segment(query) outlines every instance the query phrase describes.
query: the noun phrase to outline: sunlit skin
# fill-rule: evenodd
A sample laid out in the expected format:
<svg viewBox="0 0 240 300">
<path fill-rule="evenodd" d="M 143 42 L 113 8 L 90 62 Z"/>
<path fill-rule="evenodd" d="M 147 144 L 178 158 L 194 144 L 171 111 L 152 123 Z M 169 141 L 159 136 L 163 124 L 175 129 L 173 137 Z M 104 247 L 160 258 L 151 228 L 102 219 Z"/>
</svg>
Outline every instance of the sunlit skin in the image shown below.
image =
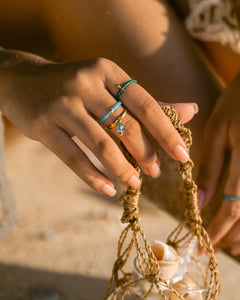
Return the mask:
<svg viewBox="0 0 240 300">
<path fill-rule="evenodd" d="M 3 107 L 5 114 L 27 135 L 42 142 L 62 159 L 84 180 L 95 189 L 106 193 L 104 186 L 108 185 L 108 194 L 114 194 L 112 181 L 97 170 L 72 143 L 71 151 L 67 156 L 61 150 L 64 142 L 73 143 L 70 136 L 76 135 L 85 142 L 91 151 L 96 151 L 107 169 L 123 184 L 129 184 L 133 175 L 137 175 L 124 159 L 118 147 L 114 145 L 115 158 L 107 159 L 109 155 L 105 150 L 100 153 L 96 145 L 100 143 L 89 145 L 86 137 L 81 133 L 80 126 L 85 126 L 93 136 L 97 132 L 101 134 L 110 142 L 105 145 L 110 145 L 111 140 L 99 125 L 94 133 L 90 117 L 100 118 L 106 111 L 113 100 L 110 96 L 117 92 L 114 84 L 124 82 L 130 78 L 138 78 L 139 86 L 133 85 L 124 93 L 123 100 L 129 111 L 128 118 L 133 119 L 134 129 L 138 134 L 135 138 L 130 129 L 123 139 L 132 153 L 136 153 L 138 161 L 145 173 L 157 177 L 160 172 L 158 168 L 159 161 L 154 149 L 139 124 L 146 129 L 155 140 L 155 147 L 160 144 L 173 159 L 183 159 L 180 154 L 174 155 L 174 147 L 181 142 L 176 134 L 169 134 L 170 126 L 159 117 L 159 126 L 147 117 L 140 116 L 141 107 L 146 97 L 152 101 L 151 95 L 155 100 L 168 103 L 179 102 L 186 102 L 190 104 L 176 106 L 183 121 L 189 121 L 194 116 L 194 107 L 191 103 L 196 102 L 199 107 L 199 112 L 190 123 L 194 138 L 194 144 L 191 155 L 196 163 L 196 169 L 200 169 L 198 181 L 201 191 L 200 198 L 201 206 L 214 201 L 221 203 L 219 209 L 209 226 L 209 232 L 215 247 L 228 249 L 236 256 L 240 254 L 240 202 L 221 201 L 219 191 L 223 190 L 219 183 L 219 178 L 223 171 L 224 160 L 226 152 L 230 152 L 231 159 L 230 166 L 224 186 L 224 193 L 233 196 L 240 196 L 240 189 L 238 172 L 240 147 L 239 118 L 240 106 L 237 95 L 239 95 L 239 76 L 222 94 L 222 87 L 207 67 L 181 24 L 164 1 L 146 0 L 133 1 L 125 0 L 103 1 L 55 0 L 44 3 L 25 1 L 26 6 L 12 1 L 0 4 L 0 26 L 11 29 L 17 23 L 19 32 L 29 30 L 29 35 L 34 35 L 34 28 L 43 28 L 49 35 L 55 51 L 55 59 L 66 64 L 59 65 L 40 59 L 42 67 L 33 67 L 39 59 L 23 54 L 16 81 L 14 61 L 9 77 L 14 82 L 20 82 L 18 91 L 14 85 L 16 98 L 12 97 Z M 31 88 L 23 89 L 24 85 L 29 85 L 26 78 L 21 77 L 30 61 L 32 71 L 39 79 L 38 83 L 31 78 Z M 6 82 L 6 77 L 0 74 L 1 86 L 1 95 L 6 95 L 6 91 L 9 86 Z M 65 63 L 90 59 L 103 56 L 109 60 L 97 60 L 81 63 Z M 37 97 L 31 97 L 39 87 L 39 82 L 45 87 Z M 120 175 L 117 166 L 113 167 L 112 161 L 125 165 Z M 84 162 L 84 174 L 80 171 L 79 156 Z M 160 115 L 154 103 L 149 105 L 150 109 Z M 161 192 L 168 193 L 168 185 L 164 184 L 161 188 Z M 7 57 L 1 56 L 1 64 L 6 60 L 11 61 L 11 55 Z M 56 85 L 63 87 L 56 98 Z M 160 188 L 158 184 L 153 185 L 156 196 Z M 28 133 L 33 121 L 37 129 Z M 13 14 L 14 10 L 11 5 L 15 6 L 19 14 Z M 41 118 L 36 118 L 36 111 L 41 113 Z M 9 36 L 15 34 L 9 29 Z M 86 91 L 93 96 L 86 97 Z M 15 113 L 10 112 L 14 105 Z M 163 156 L 160 161 L 169 159 Z M 31 26 L 34 18 L 34 27 Z"/>
</svg>

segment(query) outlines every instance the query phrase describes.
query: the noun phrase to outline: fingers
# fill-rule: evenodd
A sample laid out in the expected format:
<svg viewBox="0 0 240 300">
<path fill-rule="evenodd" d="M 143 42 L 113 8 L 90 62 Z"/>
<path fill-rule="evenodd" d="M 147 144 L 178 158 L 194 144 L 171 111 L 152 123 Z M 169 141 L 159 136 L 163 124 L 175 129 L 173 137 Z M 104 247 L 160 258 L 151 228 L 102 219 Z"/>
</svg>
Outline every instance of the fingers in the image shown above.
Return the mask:
<svg viewBox="0 0 240 300">
<path fill-rule="evenodd" d="M 202 208 L 207 205 L 213 196 L 216 190 L 221 173 L 224 161 L 227 142 L 227 128 L 220 127 L 216 128 L 214 124 L 210 120 L 205 129 L 203 148 L 203 152 L 199 169 L 198 180 L 197 180 L 199 188 L 198 196 L 199 200 L 199 207 Z"/>
<path fill-rule="evenodd" d="M 142 87 L 135 83 L 133 83 L 122 93 L 121 98 L 124 104 L 131 113 L 136 117 L 139 122 L 143 124 L 150 133 L 159 143 L 170 156 L 175 159 L 185 162 L 189 159 L 185 144 L 180 136 L 159 105 Z M 116 95 L 118 90 L 116 88 L 109 78 L 107 82 L 107 87 L 113 95 Z M 126 82 L 124 80 L 120 80 L 119 83 Z"/>
<path fill-rule="evenodd" d="M 68 131 L 69 132 L 79 138 L 86 146 L 100 161 L 109 172 L 117 179 L 123 184 L 128 186 L 137 187 L 141 184 L 138 173 L 134 167 L 128 162 L 121 151 L 117 145 L 113 140 L 97 122 L 87 113 L 85 109 L 80 109 L 79 112 L 76 106 L 73 113 L 67 116 L 64 123 Z"/>
<path fill-rule="evenodd" d="M 213 244 L 220 248 L 226 248 L 231 247 L 231 244 L 237 241 L 240 241 L 237 233 L 234 227 L 240 219 L 240 201 L 223 200 L 220 208 L 208 227 L 208 231 L 211 238 Z M 239 172 L 240 158 L 240 149 L 236 148 L 232 151 L 229 169 L 229 174 L 224 189 L 224 194 L 229 196 L 240 197 L 240 176 Z M 239 224 L 238 229 L 239 231 Z"/>
<path fill-rule="evenodd" d="M 116 126 L 111 130 L 123 143 L 128 150 L 133 156 L 137 161 L 139 165 L 145 174 L 152 176 L 153 178 L 157 178 L 160 174 L 160 163 L 158 159 L 155 151 L 153 147 L 150 143 L 140 125 L 138 121 L 129 112 L 122 122 L 124 125 L 124 132 L 123 136 L 119 135 L 118 130 Z"/>
<path fill-rule="evenodd" d="M 92 188 L 97 191 L 113 197 L 116 193 L 113 183 L 102 173 L 95 167 L 84 153 L 70 137 L 63 131 L 59 128 L 54 128 L 50 134 L 44 135 L 42 137 L 41 142 L 60 158 L 63 162 L 67 165 L 84 181 Z"/>
<path fill-rule="evenodd" d="M 159 166 L 160 164 L 153 146 L 150 143 L 139 123 L 133 115 L 129 111 L 121 122 L 124 124 L 124 134 L 120 135 L 116 126 L 111 130 L 123 143 L 128 150 L 134 157 L 145 174 L 152 176 L 154 179 L 160 175 L 160 170 Z M 98 119 L 102 117 L 113 105 L 117 101 L 106 91 L 99 96 L 98 100 L 100 105 L 96 105 L 96 101 L 92 106 L 90 102 L 86 104 L 88 110 L 92 112 Z M 123 107 L 121 105 L 116 111 L 112 113 L 110 117 L 102 124 L 104 128 L 108 126 L 115 120 L 116 120 L 123 111 Z"/>
<path fill-rule="evenodd" d="M 235 256 L 240 255 L 240 220 L 237 220 L 239 221 L 235 223 L 231 229 L 223 239 L 217 244 L 216 243 L 216 247 L 225 249 L 229 250 L 231 254 Z"/>
<path fill-rule="evenodd" d="M 223 200 L 223 201 L 220 207 L 207 229 L 213 245 L 215 248 L 218 244 L 218 248 L 222 248 L 221 242 L 227 233 L 231 230 L 234 225 L 238 220 L 240 215 L 240 202 L 235 202 L 227 200 Z"/>
<path fill-rule="evenodd" d="M 198 113 L 198 105 L 195 103 L 170 103 L 168 104 L 176 109 L 178 113 L 179 118 L 182 124 L 184 124 L 188 122 L 192 119 L 194 115 Z M 159 102 L 157 102 L 161 104 L 162 105 L 166 105 L 167 103 Z"/>
</svg>

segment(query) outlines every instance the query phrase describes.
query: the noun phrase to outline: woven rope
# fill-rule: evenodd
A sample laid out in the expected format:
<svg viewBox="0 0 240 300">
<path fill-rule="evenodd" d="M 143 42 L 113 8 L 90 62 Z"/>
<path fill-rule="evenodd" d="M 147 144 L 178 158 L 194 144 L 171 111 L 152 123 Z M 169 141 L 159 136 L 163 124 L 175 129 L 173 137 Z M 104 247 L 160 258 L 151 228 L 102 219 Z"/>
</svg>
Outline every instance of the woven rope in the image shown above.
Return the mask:
<svg viewBox="0 0 240 300">
<path fill-rule="evenodd" d="M 110 295 L 113 300 L 123 300 L 128 292 L 137 299 L 140 299 L 134 292 L 132 287 L 141 282 L 145 281 L 149 283 L 149 289 L 141 299 L 147 299 L 154 287 L 155 287 L 164 300 L 170 298 L 164 294 L 159 285 L 164 285 L 170 292 L 175 294 L 179 299 L 184 300 L 184 297 L 169 284 L 160 278 L 160 267 L 150 247 L 143 230 L 140 225 L 140 219 L 138 202 L 140 195 L 140 187 L 137 189 L 128 187 L 126 192 L 120 198 L 120 203 L 123 203 L 124 211 L 120 222 L 128 224 L 121 234 L 118 243 L 117 258 L 113 266 L 112 275 L 107 288 L 105 299 L 109 299 Z M 202 221 L 197 203 L 197 187 L 192 178 L 192 173 L 193 163 L 191 159 L 185 163 L 179 162 L 179 172 L 183 181 L 186 204 L 184 218 L 168 237 L 167 243 L 177 250 L 181 247 L 187 247 L 197 239 L 208 257 L 209 261 L 206 271 L 204 271 L 199 260 L 192 254 L 192 259 L 198 267 L 202 275 L 204 284 L 208 288 L 206 300 L 212 300 L 216 299 L 219 292 L 220 286 L 218 271 L 218 267 L 214 253 L 208 234 L 202 225 Z M 162 106 L 163 110 L 183 139 L 189 152 L 192 141 L 190 130 L 184 127 L 180 122 L 177 111 L 170 106 Z M 133 274 L 125 272 L 124 268 L 134 248 L 136 249 L 137 258 L 139 270 L 143 276 L 139 279 L 133 278 Z M 123 152 L 130 163 L 140 172 L 139 166 L 123 145 Z M 183 235 L 183 228 L 189 227 L 189 232 Z M 139 244 L 141 240 L 143 247 Z"/>
</svg>

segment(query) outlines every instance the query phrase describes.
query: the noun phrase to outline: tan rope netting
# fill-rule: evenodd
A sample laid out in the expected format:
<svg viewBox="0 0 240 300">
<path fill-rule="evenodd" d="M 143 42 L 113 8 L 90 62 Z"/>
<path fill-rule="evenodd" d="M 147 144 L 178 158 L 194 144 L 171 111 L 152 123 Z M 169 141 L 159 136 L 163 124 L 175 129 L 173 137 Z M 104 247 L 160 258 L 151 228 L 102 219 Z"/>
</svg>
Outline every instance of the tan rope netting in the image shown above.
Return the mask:
<svg viewBox="0 0 240 300">
<path fill-rule="evenodd" d="M 138 202 L 140 195 L 140 188 L 136 189 L 129 186 L 126 191 L 120 198 L 120 202 L 123 203 L 124 211 L 120 222 L 128 224 L 121 234 L 118 243 L 117 258 L 113 266 L 112 275 L 107 288 L 105 299 L 120 300 L 125 299 L 126 295 L 131 295 L 131 299 L 147 299 L 153 290 L 164 299 L 171 299 L 171 295 L 183 300 L 186 298 L 179 292 L 168 282 L 162 279 L 160 275 L 161 269 L 156 259 L 146 238 L 144 231 L 140 225 L 140 219 Z M 216 299 L 219 292 L 220 285 L 219 281 L 218 268 L 213 248 L 207 233 L 203 226 L 197 202 L 197 187 L 192 178 L 192 173 L 193 163 L 191 159 L 185 163 L 179 162 L 179 172 L 183 181 L 185 198 L 186 204 L 184 216 L 182 220 L 169 236 L 166 243 L 177 250 L 182 249 L 187 249 L 196 239 L 204 250 L 208 260 L 205 266 L 192 252 L 190 259 L 198 268 L 203 282 L 202 287 L 207 288 L 205 299 Z M 190 130 L 184 127 L 180 122 L 176 110 L 169 106 L 162 106 L 163 111 L 171 121 L 183 139 L 189 152 L 192 141 Z M 136 278 L 133 273 L 126 271 L 126 264 L 135 248 L 136 254 L 136 261 L 141 276 Z M 123 152 L 132 165 L 140 172 L 140 168 L 135 160 L 123 146 Z M 134 287 L 143 283 L 146 282 L 148 288 L 143 295 L 139 296 Z M 194 280 L 200 282 L 189 271 L 188 276 Z"/>
</svg>

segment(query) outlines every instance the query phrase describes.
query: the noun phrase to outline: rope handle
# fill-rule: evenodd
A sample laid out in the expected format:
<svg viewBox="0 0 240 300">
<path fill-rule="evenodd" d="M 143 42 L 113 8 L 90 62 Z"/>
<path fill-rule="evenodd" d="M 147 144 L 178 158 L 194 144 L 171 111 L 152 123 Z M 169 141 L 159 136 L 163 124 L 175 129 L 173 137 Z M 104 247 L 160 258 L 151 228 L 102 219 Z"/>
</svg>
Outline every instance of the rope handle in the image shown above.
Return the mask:
<svg viewBox="0 0 240 300">
<path fill-rule="evenodd" d="M 122 232 L 119 239 L 118 244 L 117 258 L 113 267 L 112 276 L 109 282 L 106 293 L 106 300 L 112 291 L 114 296 L 119 287 L 123 288 L 125 283 L 127 287 L 123 289 L 122 300 L 129 289 L 137 282 L 143 280 L 147 280 L 151 285 L 150 289 L 143 299 L 146 299 L 154 285 L 158 290 L 159 294 L 163 295 L 163 299 L 169 299 L 159 288 L 158 283 L 162 283 L 168 287 L 180 300 L 184 298 L 169 284 L 161 279 L 159 266 L 154 256 L 143 230 L 140 225 L 139 204 L 139 199 L 141 192 L 141 187 L 137 188 L 128 187 L 125 193 L 120 197 L 120 201 L 124 206 L 124 211 L 120 222 L 128 224 Z M 197 186 L 193 180 L 192 175 L 193 162 L 190 158 L 186 163 L 179 162 L 178 170 L 183 181 L 184 190 L 184 194 L 186 202 L 184 217 L 177 227 L 170 234 L 166 242 L 177 250 L 182 245 L 188 245 L 188 242 L 197 238 L 201 246 L 204 250 L 209 259 L 206 272 L 202 275 L 205 285 L 208 285 L 207 300 L 215 300 L 219 292 L 220 285 L 218 271 L 218 267 L 213 248 L 209 237 L 206 231 L 202 225 L 202 221 L 198 207 L 197 198 Z M 166 115 L 172 123 L 182 138 L 186 145 L 188 153 L 192 143 L 191 131 L 183 126 L 178 117 L 177 111 L 172 107 L 168 105 L 160 106 Z M 131 274 L 125 272 L 124 267 L 128 260 L 134 247 L 136 248 L 138 262 L 141 272 L 145 277 L 138 280 L 131 280 Z M 136 161 L 133 157 L 127 150 L 123 144 L 122 145 L 124 155 L 140 174 L 140 169 Z M 144 270 L 143 265 L 147 266 L 150 272 L 148 275 Z M 189 228 L 189 232 L 185 234 L 183 230 L 187 225 Z M 142 248 L 138 239 L 142 239 L 144 247 Z M 128 243 L 129 235 L 132 235 Z M 195 259 L 198 265 L 199 261 Z"/>
</svg>

